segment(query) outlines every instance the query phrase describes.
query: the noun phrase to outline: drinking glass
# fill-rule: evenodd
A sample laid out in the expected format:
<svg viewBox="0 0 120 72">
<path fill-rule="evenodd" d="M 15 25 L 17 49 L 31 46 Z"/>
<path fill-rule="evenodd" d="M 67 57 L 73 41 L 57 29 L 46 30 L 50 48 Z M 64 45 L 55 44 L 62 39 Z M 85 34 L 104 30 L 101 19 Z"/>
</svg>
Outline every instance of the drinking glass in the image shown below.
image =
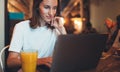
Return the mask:
<svg viewBox="0 0 120 72">
<path fill-rule="evenodd" d="M 38 53 L 37 50 L 30 49 L 28 50 L 27 48 L 26 50 L 22 50 L 20 53 L 21 60 L 22 66 L 22 71 L 25 72 L 36 72 L 37 60 Z"/>
</svg>

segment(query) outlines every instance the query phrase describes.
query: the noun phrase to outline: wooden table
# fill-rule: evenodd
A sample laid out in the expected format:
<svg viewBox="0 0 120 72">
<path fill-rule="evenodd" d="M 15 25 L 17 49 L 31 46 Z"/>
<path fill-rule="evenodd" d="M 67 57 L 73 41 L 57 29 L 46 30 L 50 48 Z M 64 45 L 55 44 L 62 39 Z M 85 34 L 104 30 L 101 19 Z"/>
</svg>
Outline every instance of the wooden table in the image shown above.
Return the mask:
<svg viewBox="0 0 120 72">
<path fill-rule="evenodd" d="M 105 59 L 102 59 L 100 60 L 98 65 L 96 69 L 96 72 L 120 72 L 120 57 L 117 57 L 112 55 L 112 56 L 109 57 Z"/>
<path fill-rule="evenodd" d="M 109 57 L 105 59 L 100 59 L 99 63 L 96 69 L 91 70 L 87 71 L 89 70 L 81 71 L 79 72 L 120 72 L 120 58 L 116 57 L 112 55 L 112 56 Z M 46 71 L 42 70 L 42 71 L 40 69 L 40 72 L 47 72 L 49 71 Z M 9 71 L 12 72 L 18 72 L 16 71 Z M 14 67 L 14 69 L 15 69 L 15 68 Z M 46 69 L 47 69 L 47 68 L 46 67 Z"/>
</svg>

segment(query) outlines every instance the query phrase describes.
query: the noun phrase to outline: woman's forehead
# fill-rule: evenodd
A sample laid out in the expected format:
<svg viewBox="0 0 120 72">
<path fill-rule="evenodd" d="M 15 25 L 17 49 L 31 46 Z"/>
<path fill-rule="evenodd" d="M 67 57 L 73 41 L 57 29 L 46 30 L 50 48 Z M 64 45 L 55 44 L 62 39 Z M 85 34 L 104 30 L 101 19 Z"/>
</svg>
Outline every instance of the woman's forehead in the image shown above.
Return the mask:
<svg viewBox="0 0 120 72">
<path fill-rule="evenodd" d="M 42 3 L 48 5 L 58 5 L 58 0 L 43 0 Z"/>
</svg>

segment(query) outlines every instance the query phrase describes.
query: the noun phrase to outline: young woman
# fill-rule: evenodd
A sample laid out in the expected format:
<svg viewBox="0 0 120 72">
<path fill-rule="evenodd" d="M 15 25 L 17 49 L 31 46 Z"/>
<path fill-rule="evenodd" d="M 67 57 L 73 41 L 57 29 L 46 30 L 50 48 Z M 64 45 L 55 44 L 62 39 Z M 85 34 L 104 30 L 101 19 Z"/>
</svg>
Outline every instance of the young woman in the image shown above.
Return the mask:
<svg viewBox="0 0 120 72">
<path fill-rule="evenodd" d="M 52 57 L 51 59 L 54 49 L 55 42 L 56 40 L 58 35 L 62 34 L 66 34 L 66 31 L 64 27 L 62 22 L 62 18 L 60 17 L 59 16 L 60 12 L 59 11 L 60 4 L 59 0 L 33 0 L 33 5 L 32 16 L 30 20 L 27 20 L 20 22 L 15 26 L 12 38 L 10 45 L 9 51 L 9 55 L 7 61 L 8 68 L 9 67 L 21 66 L 20 56 L 20 52 L 22 49 L 35 48 L 38 50 L 38 60 L 37 65 L 40 65 L 45 64 L 49 66 L 51 66 L 48 64 L 52 62 Z"/>
</svg>

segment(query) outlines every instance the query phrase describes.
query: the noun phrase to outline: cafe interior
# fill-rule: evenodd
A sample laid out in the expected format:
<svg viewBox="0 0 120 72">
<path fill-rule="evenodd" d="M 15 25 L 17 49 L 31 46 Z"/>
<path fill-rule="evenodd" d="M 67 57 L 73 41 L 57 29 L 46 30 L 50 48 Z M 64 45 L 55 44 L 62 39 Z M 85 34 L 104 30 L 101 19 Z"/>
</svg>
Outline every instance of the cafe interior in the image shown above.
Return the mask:
<svg viewBox="0 0 120 72">
<path fill-rule="evenodd" d="M 63 17 L 64 26 L 67 32 L 67 34 L 82 34 L 87 28 L 87 23 L 88 23 L 92 24 L 90 26 L 94 29 L 96 33 L 103 34 L 107 34 L 111 36 L 114 32 L 116 28 L 116 19 L 117 15 L 120 15 L 120 0 L 60 0 L 61 4 L 61 12 L 60 12 L 62 17 Z M 4 37 L 3 36 L 4 41 L 2 41 L 3 43 L 0 49 L 2 52 L 3 47 L 4 47 L 10 44 L 10 42 L 12 35 L 15 24 L 21 21 L 26 20 L 30 18 L 31 18 L 32 14 L 32 4 L 33 0 L 3 0 L 4 2 L 4 30 L 5 31 L 1 30 L 0 31 L 3 31 Z M 120 72 L 120 56 L 115 56 L 107 54 L 105 53 L 111 48 L 107 48 L 107 44 L 106 43 L 106 48 L 104 51 L 103 55 L 100 59 L 99 63 L 96 68 L 96 71 L 91 70 L 89 71 L 83 71 L 86 72 Z M 8 56 L 8 51 L 6 50 L 2 57 L 4 60 L 4 67 L 7 66 L 5 60 L 6 62 L 7 54 Z M 109 40 L 109 37 L 108 38 Z"/>
</svg>

